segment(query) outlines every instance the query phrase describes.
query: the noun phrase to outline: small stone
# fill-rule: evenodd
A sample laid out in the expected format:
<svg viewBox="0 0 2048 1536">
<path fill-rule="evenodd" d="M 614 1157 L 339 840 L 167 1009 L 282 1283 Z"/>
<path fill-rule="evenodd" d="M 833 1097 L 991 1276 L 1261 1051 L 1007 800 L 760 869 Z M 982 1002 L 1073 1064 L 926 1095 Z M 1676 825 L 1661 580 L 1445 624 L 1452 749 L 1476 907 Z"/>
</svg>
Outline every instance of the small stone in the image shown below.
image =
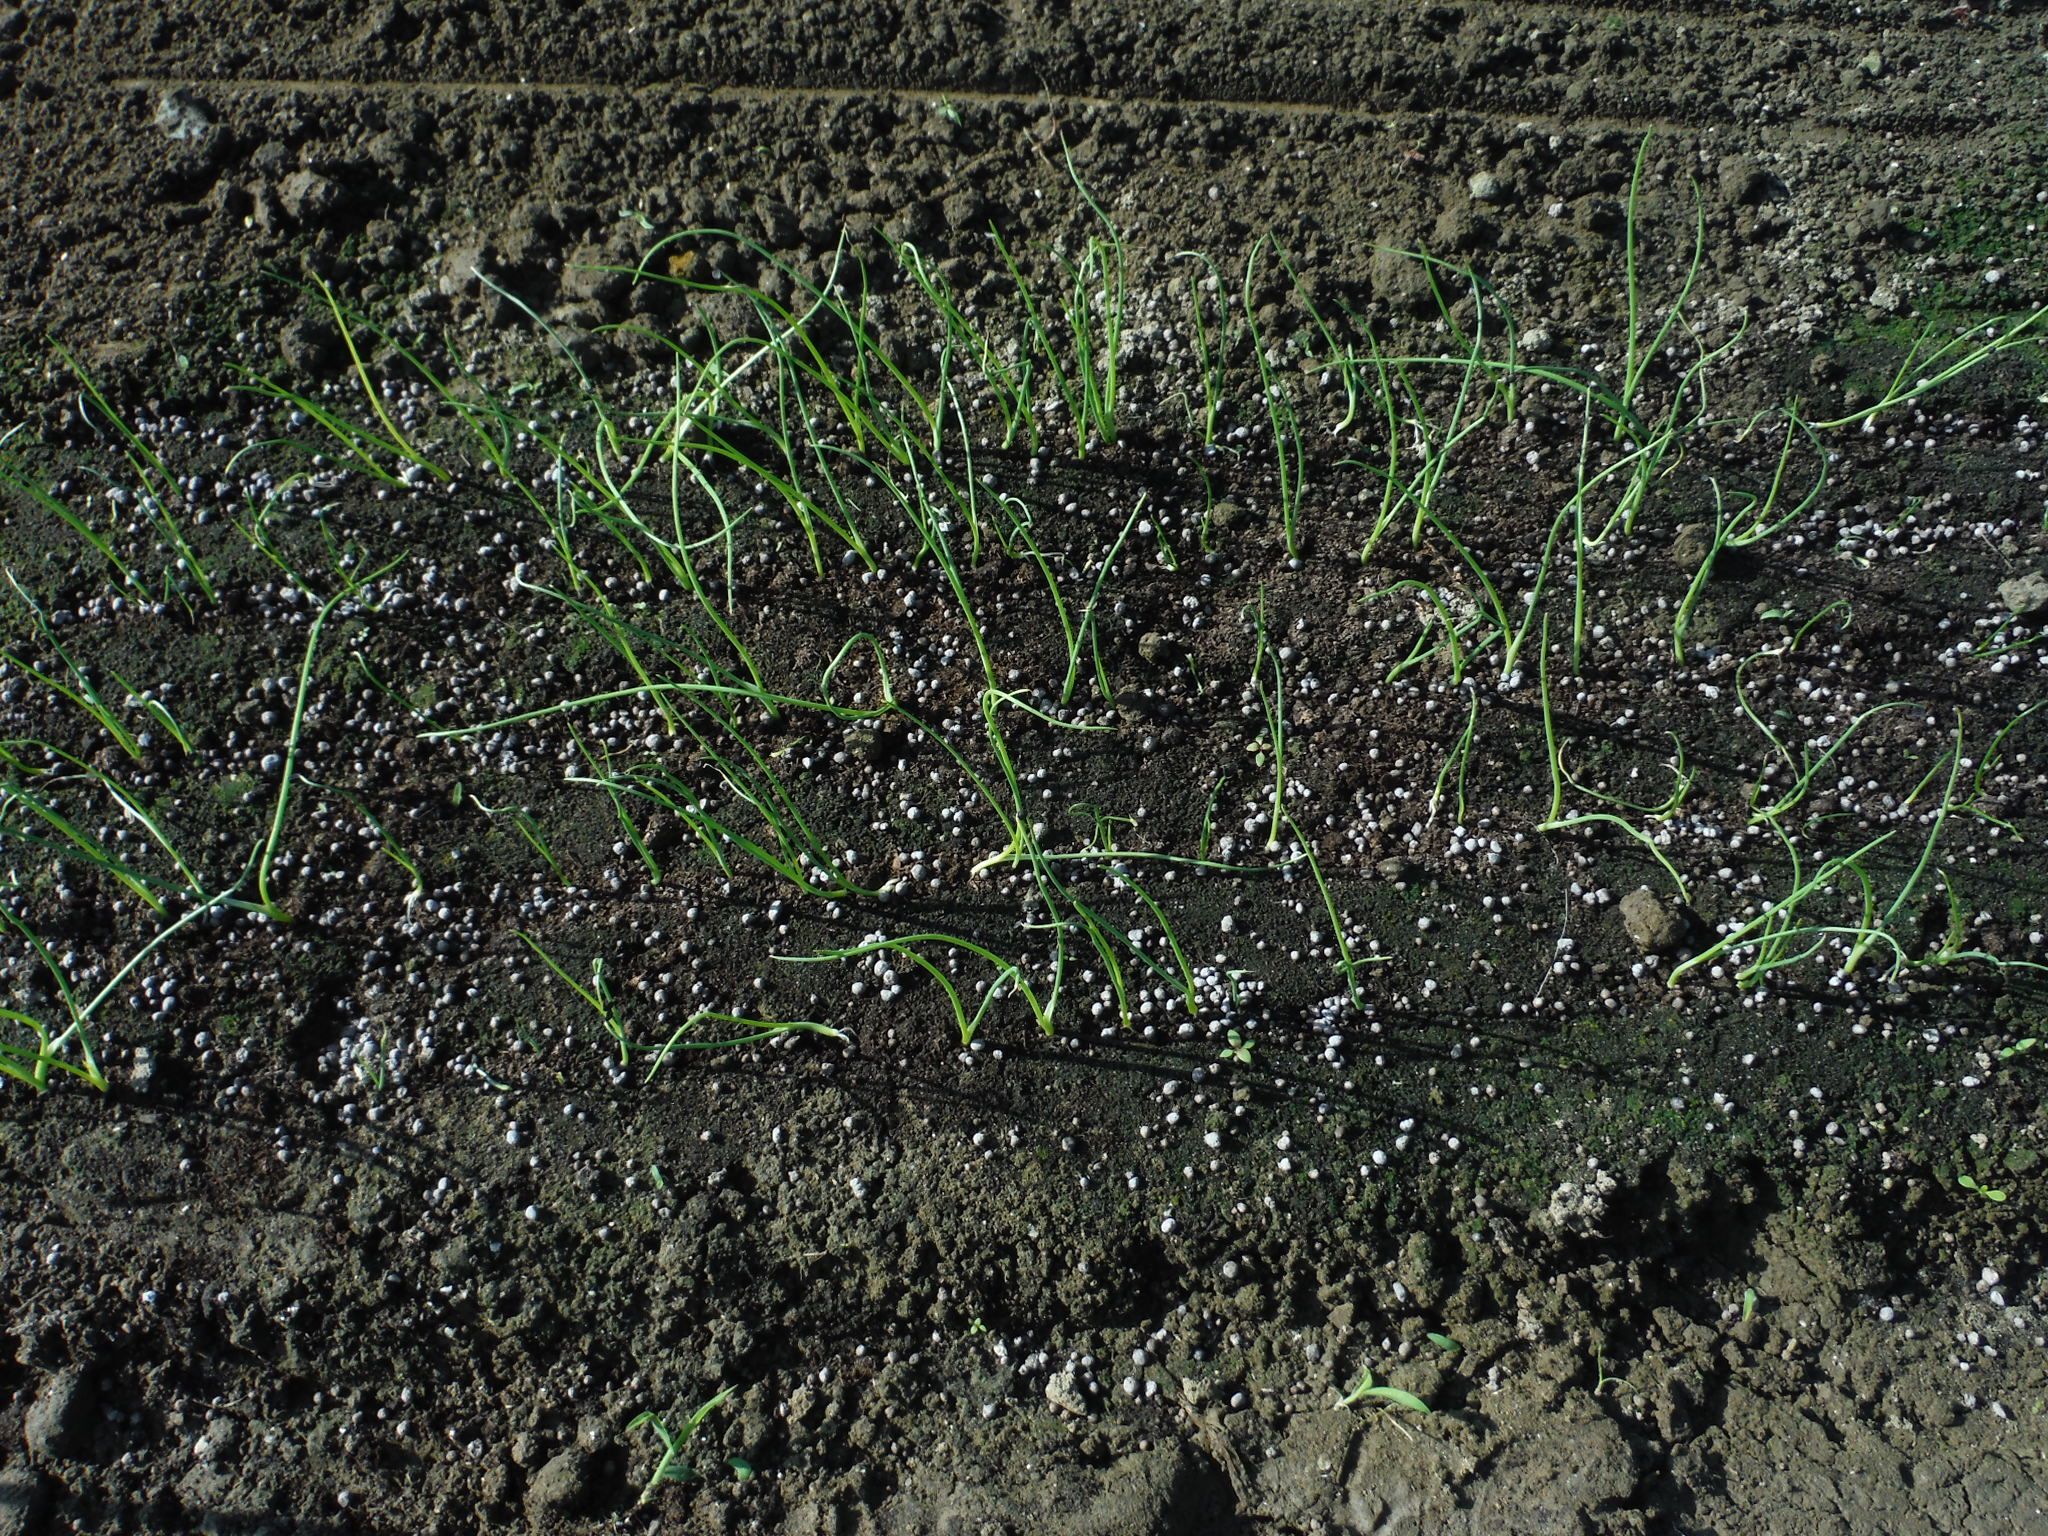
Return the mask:
<svg viewBox="0 0 2048 1536">
<path fill-rule="evenodd" d="M 1047 1401 L 1056 1410 L 1078 1418 L 1088 1416 L 1091 1408 L 1082 1385 L 1080 1370 L 1076 1363 L 1070 1361 L 1048 1380 L 1045 1390 Z"/>
<path fill-rule="evenodd" d="M 1404 248 L 1389 244 L 1376 247 L 1369 268 L 1370 285 L 1373 295 L 1398 308 L 1419 312 L 1432 309 L 1436 301 L 1426 264 Z"/>
<path fill-rule="evenodd" d="M 1445 208 L 1439 216 L 1433 228 L 1432 249 L 1470 253 L 1490 248 L 1499 236 L 1498 226 L 1493 219 L 1470 208 Z"/>
<path fill-rule="evenodd" d="M 1881 52 L 1873 49 L 1858 60 L 1857 68 L 1866 78 L 1875 79 L 1883 76 L 1886 66 Z"/>
<path fill-rule="evenodd" d="M 1687 926 L 1682 913 L 1667 904 L 1646 886 L 1639 887 L 1622 898 L 1619 904 L 1620 917 L 1628 937 L 1644 954 L 1666 954 L 1675 950 L 1684 942 Z"/>
<path fill-rule="evenodd" d="M 1772 198 L 1780 189 L 1773 176 L 1746 156 L 1730 154 L 1722 157 L 1717 165 L 1717 182 L 1721 200 L 1727 203 L 1740 206 L 1755 206 Z"/>
<path fill-rule="evenodd" d="M 2030 618 L 2048 610 L 2048 571 L 2035 570 L 2003 582 L 1998 589 L 1999 600 L 2017 617 Z"/>
<path fill-rule="evenodd" d="M 844 739 L 846 750 L 860 761 L 870 764 L 883 764 L 893 761 L 901 749 L 901 742 L 892 732 L 869 726 L 857 726 L 849 730 Z"/>
<path fill-rule="evenodd" d="M 649 851 L 659 854 L 669 852 L 684 843 L 685 825 L 680 818 L 667 812 L 660 812 L 650 817 L 643 836 Z"/>
<path fill-rule="evenodd" d="M 537 1528 L 577 1511 L 588 1496 L 593 1461 L 589 1453 L 579 1447 L 572 1447 L 557 1454 L 544 1465 L 529 1484 L 525 1498 L 525 1507 L 530 1522 Z"/>
<path fill-rule="evenodd" d="M 43 1521 L 49 1495 L 48 1481 L 41 1472 L 23 1463 L 0 1468 L 0 1536 L 29 1536 L 46 1528 Z"/>
<path fill-rule="evenodd" d="M 1138 647 L 1140 655 L 1147 663 L 1160 666 L 1170 666 L 1180 658 L 1180 648 L 1177 642 L 1170 637 L 1156 632 L 1148 632 L 1141 636 Z"/>
<path fill-rule="evenodd" d="M 563 267 L 561 289 L 564 299 L 571 302 L 595 304 L 608 311 L 622 301 L 629 287 L 629 275 L 617 269 L 632 263 L 600 246 L 586 242 L 573 251 Z"/>
<path fill-rule="evenodd" d="M 214 132 L 215 120 L 211 112 L 185 88 L 179 86 L 162 95 L 154 122 L 172 140 L 197 144 L 206 141 Z"/>
<path fill-rule="evenodd" d="M 913 202 L 902 208 L 884 221 L 883 232 L 892 242 L 917 244 L 931 240 L 942 229 L 942 216 L 939 210 L 929 203 Z"/>
<path fill-rule="evenodd" d="M 1550 1229 L 1555 1232 L 1581 1237 L 1598 1236 L 1601 1232 L 1612 1198 L 1618 1187 L 1617 1182 L 1607 1170 L 1595 1170 L 1591 1179 L 1583 1183 L 1566 1181 L 1554 1190 L 1545 1213 Z"/>
<path fill-rule="evenodd" d="M 1417 1231 L 1411 1235 L 1404 1247 L 1400 1269 L 1401 1278 L 1419 1306 L 1425 1309 L 1433 1309 L 1441 1299 L 1449 1277 L 1443 1264 L 1435 1238 L 1428 1231 Z"/>
<path fill-rule="evenodd" d="M 1246 517 L 1240 505 L 1227 499 L 1214 503 L 1209 509 L 1206 520 L 1212 531 L 1227 532 L 1241 525 Z"/>
<path fill-rule="evenodd" d="M 286 323 L 278 333 L 279 352 L 297 377 L 307 379 L 320 377 L 337 358 L 341 347 L 340 333 L 331 325 L 311 315 L 300 315 Z"/>
<path fill-rule="evenodd" d="M 1912 235 L 1911 227 L 1898 217 L 1887 199 L 1874 195 L 1858 199 L 1843 224 L 1844 233 L 1851 242 L 1859 244 L 1905 243 Z M 1895 297 L 1891 307 L 1896 308 Z"/>
<path fill-rule="evenodd" d="M 972 188 L 963 188 L 949 195 L 941 205 L 944 219 L 951 229 L 959 233 L 982 233 L 987 222 L 987 204 L 980 192 Z"/>
<path fill-rule="evenodd" d="M 622 366 L 622 354 L 606 337 L 594 331 L 574 328 L 583 317 L 573 320 L 558 311 L 556 315 L 557 343 L 584 376 L 594 379 L 616 374 Z"/>
<path fill-rule="evenodd" d="M 1382 878 L 1392 881 L 1403 881 L 1413 879 L 1420 869 L 1413 860 L 1398 855 L 1378 860 L 1374 869 Z"/>
<path fill-rule="evenodd" d="M 419 38 L 425 29 L 422 22 L 411 14 L 399 0 L 386 0 L 372 12 L 365 30 L 369 36 L 391 44 L 403 44 L 412 42 Z"/>
<path fill-rule="evenodd" d="M 1492 172 L 1483 171 L 1474 174 L 1468 180 L 1468 190 L 1472 199 L 1482 204 L 1495 205 L 1508 201 L 1510 189 L 1508 184 L 1503 178 Z"/>
<path fill-rule="evenodd" d="M 286 215 L 299 224 L 317 223 L 337 208 L 341 200 L 341 190 L 335 182 L 313 171 L 302 169 L 287 175 L 277 188 L 277 198 Z"/>
<path fill-rule="evenodd" d="M 451 297 L 479 286 L 479 273 L 490 270 L 494 264 L 486 247 L 475 242 L 450 246 L 439 258 L 438 290 L 442 295 Z"/>
<path fill-rule="evenodd" d="M 205 1432 L 193 1446 L 193 1453 L 196 1459 L 206 1463 L 230 1463 L 234 1460 L 243 1432 L 240 1421 L 230 1416 L 223 1416 L 209 1422 Z"/>
<path fill-rule="evenodd" d="M 1695 573 L 1714 552 L 1715 537 L 1712 525 L 1700 521 L 1680 525 L 1672 543 L 1670 553 L 1674 565 L 1688 574 Z"/>
<path fill-rule="evenodd" d="M 60 1460 L 84 1459 L 91 1450 L 95 1393 L 85 1372 L 75 1368 L 58 1372 L 49 1377 L 22 1421 L 24 1440 L 31 1453 L 43 1459 Z"/>
<path fill-rule="evenodd" d="M 776 250 L 793 250 L 802 243 L 802 224 L 797 212 L 785 202 L 771 198 L 760 203 L 755 211 L 761 235 L 768 248 Z"/>
</svg>

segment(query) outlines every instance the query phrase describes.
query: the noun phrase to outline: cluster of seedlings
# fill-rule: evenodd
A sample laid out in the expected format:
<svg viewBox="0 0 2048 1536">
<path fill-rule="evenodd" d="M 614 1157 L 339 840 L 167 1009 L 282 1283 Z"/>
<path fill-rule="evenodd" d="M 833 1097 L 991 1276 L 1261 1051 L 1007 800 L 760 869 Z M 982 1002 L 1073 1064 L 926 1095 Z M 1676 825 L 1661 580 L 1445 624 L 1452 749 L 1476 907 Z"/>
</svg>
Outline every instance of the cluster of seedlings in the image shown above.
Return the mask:
<svg viewBox="0 0 2048 1536">
<path fill-rule="evenodd" d="M 1112 218 L 1075 177 L 1086 223 L 1068 246 L 1030 254 L 991 237 L 997 282 L 964 290 L 908 242 L 873 272 L 847 254 L 807 271 L 720 230 L 672 234 L 621 276 L 692 294 L 703 338 L 655 380 L 542 405 L 315 288 L 351 366 L 328 381 L 249 376 L 253 418 L 230 429 L 125 421 L 79 367 L 73 450 L 7 441 L 0 810 L 7 991 L 0 1070 L 39 1089 L 63 1073 L 106 1087 L 109 1041 L 167 1025 L 196 987 L 230 995 L 190 957 L 278 967 L 330 940 L 361 961 L 323 1059 L 375 1084 L 437 1054 L 479 1073 L 508 1035 L 539 1048 L 553 1027 L 487 1013 L 479 968 L 556 987 L 623 1080 L 656 1074 L 677 1052 L 892 1027 L 906 1001 L 937 1009 L 965 1047 L 1006 1011 L 1048 1035 L 1089 1027 L 1208 1039 L 1241 1065 L 1284 971 L 1334 1062 L 1346 1037 L 1441 1005 L 1424 891 L 1551 942 L 1532 976 L 1487 978 L 1501 1013 L 1552 1016 L 1618 1002 L 1612 975 L 1587 972 L 1574 912 L 1624 900 L 1636 982 L 1755 1007 L 1894 994 L 1920 977 L 2043 969 L 2039 912 L 1976 904 L 2027 851 L 2048 631 L 2019 599 L 1964 630 L 1884 605 L 1900 562 L 2030 530 L 1970 524 L 1939 497 L 1902 510 L 1856 501 L 1858 463 L 1971 440 L 1982 421 L 1935 412 L 1942 390 L 2035 356 L 2048 316 L 1927 329 L 1868 398 L 1838 414 L 1744 404 L 1742 335 L 1697 330 L 1703 224 L 1663 306 L 1652 306 L 1631 186 L 1618 353 L 1559 358 L 1478 275 L 1415 252 L 1437 302 L 1430 346 L 1409 346 L 1310 286 L 1262 239 L 1237 277 L 1188 252 L 1145 294 Z"/>
</svg>

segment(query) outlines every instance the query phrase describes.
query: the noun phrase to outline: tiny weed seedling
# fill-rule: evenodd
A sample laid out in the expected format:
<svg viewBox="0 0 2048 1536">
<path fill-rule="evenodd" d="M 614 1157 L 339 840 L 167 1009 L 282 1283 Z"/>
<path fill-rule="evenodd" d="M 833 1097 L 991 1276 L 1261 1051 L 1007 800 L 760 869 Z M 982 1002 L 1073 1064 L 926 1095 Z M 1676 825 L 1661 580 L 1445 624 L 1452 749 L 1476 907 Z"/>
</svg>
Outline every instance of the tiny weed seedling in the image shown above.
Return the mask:
<svg viewBox="0 0 2048 1536">
<path fill-rule="evenodd" d="M 1232 1062 L 1242 1066 L 1249 1066 L 1253 1059 L 1254 1041 L 1234 1028 L 1228 1031 L 1225 1044 L 1219 1054 L 1219 1060 Z"/>
<path fill-rule="evenodd" d="M 1597 1397 L 1607 1386 L 1626 1387 L 1628 1383 L 1625 1377 L 1606 1374 L 1604 1367 L 1604 1358 L 1602 1352 L 1596 1347 L 1595 1356 L 1595 1367 L 1596 1381 L 1591 1393 Z"/>
<path fill-rule="evenodd" d="M 1957 1176 L 1957 1182 L 1960 1187 L 1976 1194 L 1986 1201 L 1995 1204 L 2003 1204 L 2009 1197 L 2009 1192 L 2003 1189 L 1988 1187 L 1969 1174 L 1962 1174 Z"/>
<path fill-rule="evenodd" d="M 679 1425 L 672 1425 L 666 1417 L 653 1410 L 643 1411 L 626 1426 L 629 1433 L 645 1429 L 653 1434 L 663 1450 L 639 1497 L 638 1506 L 642 1508 L 654 1501 L 664 1484 L 689 1482 L 699 1475 L 688 1455 L 689 1448 L 710 1416 L 733 1396 L 735 1389 L 728 1387 L 698 1407 Z M 752 1466 L 739 1457 L 728 1457 L 727 1464 L 741 1481 L 753 1477 Z"/>
<path fill-rule="evenodd" d="M 1352 1407 L 1362 1402 L 1371 1401 L 1423 1415 L 1431 1414 L 1433 1410 L 1420 1396 L 1406 1390 L 1378 1383 L 1368 1367 L 1363 1372 L 1360 1382 L 1347 1394 L 1341 1397 L 1335 1406 L 1342 1408 Z"/>
</svg>

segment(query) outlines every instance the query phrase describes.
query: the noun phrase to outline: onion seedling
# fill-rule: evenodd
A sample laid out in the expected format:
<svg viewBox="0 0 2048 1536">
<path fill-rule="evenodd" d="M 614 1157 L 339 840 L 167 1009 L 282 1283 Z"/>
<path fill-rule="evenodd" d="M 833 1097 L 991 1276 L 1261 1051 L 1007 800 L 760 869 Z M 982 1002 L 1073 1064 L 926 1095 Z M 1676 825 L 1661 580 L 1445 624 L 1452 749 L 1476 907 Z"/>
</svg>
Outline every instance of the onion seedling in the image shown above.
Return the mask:
<svg viewBox="0 0 2048 1536">
<path fill-rule="evenodd" d="M 125 588 L 140 590 L 141 584 L 131 567 L 122 559 L 108 539 L 76 513 L 33 473 L 22 460 L 4 450 L 7 442 L 21 428 L 17 427 L 0 436 L 0 484 L 11 488 L 28 498 L 30 502 L 66 525 L 112 568 Z"/>
<path fill-rule="evenodd" d="M 1335 946 L 1339 957 L 1333 968 L 1343 975 L 1353 1007 L 1362 1012 L 1366 1004 L 1356 976 L 1362 965 L 1385 963 L 1391 956 L 1371 956 L 1364 959 L 1354 958 L 1345 931 L 1345 922 L 1314 852 L 1312 842 L 1289 812 L 1287 824 L 1300 846 L 1330 922 Z"/>
<path fill-rule="evenodd" d="M 257 898 L 263 912 L 274 921 L 288 924 L 290 916 L 277 901 L 270 890 L 270 879 L 283 834 L 297 768 L 304 723 L 311 696 L 312 675 L 322 633 L 333 612 L 346 597 L 346 592 L 336 592 L 323 603 L 311 624 L 298 675 L 291 722 L 282 754 L 279 787 L 268 835 L 259 854 L 255 870 Z M 366 579 L 370 584 L 405 562 L 408 557 L 399 555 Z"/>
<path fill-rule="evenodd" d="M 181 572 L 196 586 L 209 605 L 217 598 L 203 561 L 189 543 L 174 511 L 176 503 L 176 480 L 152 447 L 114 411 L 75 357 L 60 344 L 52 344 L 81 386 L 78 402 L 79 417 L 98 432 L 103 424 L 118 439 L 124 456 L 138 483 L 138 497 L 174 556 L 174 571 L 166 574 L 166 591 L 176 590 L 175 574 Z"/>
<path fill-rule="evenodd" d="M 1265 727 L 1265 736 L 1273 759 L 1274 786 L 1266 851 L 1277 851 L 1286 815 L 1284 802 L 1286 785 L 1285 771 L 1286 735 L 1284 675 L 1279 651 L 1268 643 L 1264 593 L 1262 589 L 1254 614 L 1255 645 L 1251 669 L 1252 682 L 1259 696 Z M 1273 680 L 1269 689 L 1266 683 L 1264 669 L 1270 663 Z"/>
<path fill-rule="evenodd" d="M 1173 253 L 1172 260 L 1197 262 L 1207 275 L 1189 275 L 1188 286 L 1196 360 L 1202 388 L 1203 404 L 1200 420 L 1202 446 L 1207 450 L 1217 446 L 1218 426 L 1226 404 L 1224 391 L 1231 340 L 1233 312 L 1214 261 L 1204 253 L 1185 250 Z M 1216 316 L 1214 330 L 1204 312 L 1203 293 L 1215 293 Z"/>
<path fill-rule="evenodd" d="M 1067 149 L 1066 167 L 1083 201 L 1105 233 L 1088 235 L 1077 260 L 1052 252 L 1065 286 L 1057 291 L 1057 338 L 1051 310 L 1040 300 L 1000 232 L 991 225 L 991 240 L 1015 287 L 1024 312 L 1026 330 L 1050 368 L 1054 384 L 1074 426 L 1076 457 L 1086 458 L 1092 443 L 1107 445 L 1116 442 L 1120 360 L 1127 294 L 1126 253 L 1121 235 L 1080 178 Z"/>
<path fill-rule="evenodd" d="M 1260 256 L 1271 238 L 1263 235 L 1255 244 L 1246 264 L 1241 297 L 1244 324 L 1250 340 L 1273 441 L 1284 546 L 1290 560 L 1300 557 L 1299 516 L 1306 478 L 1307 454 L 1301 425 L 1291 395 L 1279 381 L 1255 313 L 1254 281 Z"/>
</svg>

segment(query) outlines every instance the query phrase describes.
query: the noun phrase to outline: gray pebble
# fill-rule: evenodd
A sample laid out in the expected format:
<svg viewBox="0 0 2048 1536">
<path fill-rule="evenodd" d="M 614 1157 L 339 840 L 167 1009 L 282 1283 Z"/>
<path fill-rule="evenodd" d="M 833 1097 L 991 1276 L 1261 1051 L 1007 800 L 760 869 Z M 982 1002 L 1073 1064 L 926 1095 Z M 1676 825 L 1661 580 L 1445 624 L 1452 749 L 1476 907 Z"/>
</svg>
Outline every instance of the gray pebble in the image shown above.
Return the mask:
<svg viewBox="0 0 2048 1536">
<path fill-rule="evenodd" d="M 42 1522 L 49 1495 L 48 1481 L 41 1472 L 24 1464 L 0 1468 L 0 1536 L 28 1536 L 45 1528 Z"/>
<path fill-rule="evenodd" d="M 555 1455 L 534 1476 L 527 1489 L 525 1507 L 530 1522 L 538 1528 L 550 1520 L 575 1512 L 582 1506 L 589 1492 L 593 1461 L 589 1453 L 578 1447 L 572 1447 Z"/>
<path fill-rule="evenodd" d="M 1090 1407 L 1081 1379 L 1079 1366 L 1071 1361 L 1048 1379 L 1045 1391 L 1046 1399 L 1053 1408 L 1075 1417 L 1089 1416 Z"/>
<path fill-rule="evenodd" d="M 1624 928 L 1632 942 L 1645 954 L 1667 954 L 1677 949 L 1684 941 L 1687 929 L 1683 914 L 1663 901 L 1647 887 L 1639 887 L 1622 898 L 1619 911 Z"/>
<path fill-rule="evenodd" d="M 179 142 L 202 143 L 212 135 L 215 125 L 213 114 L 185 88 L 179 87 L 168 91 L 162 97 L 154 120 L 156 126 L 170 138 Z"/>
<path fill-rule="evenodd" d="M 49 1377 L 22 1421 L 24 1440 L 32 1455 L 53 1460 L 85 1459 L 91 1449 L 95 1394 L 86 1372 L 75 1368 L 61 1371 Z"/>
<path fill-rule="evenodd" d="M 2035 570 L 2012 578 L 1999 585 L 1998 595 L 2001 602 L 2017 617 L 2029 618 L 2048 610 L 2048 571 Z"/>
</svg>

